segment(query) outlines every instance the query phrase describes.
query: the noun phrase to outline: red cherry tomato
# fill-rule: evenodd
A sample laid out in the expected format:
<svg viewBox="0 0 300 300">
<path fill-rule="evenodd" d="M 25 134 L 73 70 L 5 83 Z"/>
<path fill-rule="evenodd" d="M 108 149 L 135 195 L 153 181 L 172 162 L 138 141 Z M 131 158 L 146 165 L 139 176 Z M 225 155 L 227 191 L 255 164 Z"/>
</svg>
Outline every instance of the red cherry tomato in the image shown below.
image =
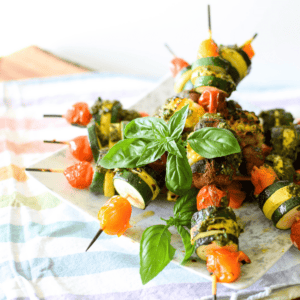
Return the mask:
<svg viewBox="0 0 300 300">
<path fill-rule="evenodd" d="M 241 271 L 241 262 L 250 263 L 252 262 L 247 255 L 241 251 L 237 252 L 232 252 L 228 250 L 223 248 L 219 248 L 211 251 L 207 257 L 207 270 L 211 273 L 215 274 L 218 282 L 230 283 L 235 281 L 239 278 Z"/>
<path fill-rule="evenodd" d="M 78 163 L 73 165 L 69 167 L 64 170 L 64 174 L 71 186 L 75 188 L 82 189 L 89 187 L 91 185 L 94 173 L 92 165 L 88 162 L 80 162 Z"/>
<path fill-rule="evenodd" d="M 92 117 L 91 113 L 90 115 L 88 104 L 83 102 L 79 102 L 79 103 L 74 104 L 71 109 L 70 108 L 64 116 L 68 122 L 72 124 L 76 124 L 84 126 L 88 125 Z"/>
<path fill-rule="evenodd" d="M 213 87 L 207 87 L 202 93 L 198 101 L 198 104 L 202 106 L 205 110 L 206 112 L 213 113 L 217 113 L 217 111 L 221 111 L 226 107 L 223 107 L 227 104 L 225 103 L 225 99 L 227 95 L 225 92 L 217 88 Z"/>
<path fill-rule="evenodd" d="M 206 57 L 214 57 L 219 56 L 219 51 L 218 47 L 214 41 L 210 38 L 209 39 L 202 41 L 198 49 L 197 56 L 198 59 Z"/>
<path fill-rule="evenodd" d="M 292 224 L 291 229 L 291 235 L 290 235 L 292 243 L 300 250 L 300 216 L 298 217 L 296 217 L 296 221 Z"/>
<path fill-rule="evenodd" d="M 100 221 L 100 226 L 105 233 L 109 235 L 116 235 L 121 236 L 127 229 L 131 227 L 129 221 L 131 216 L 132 208 L 128 200 L 120 196 L 114 196 L 108 200 L 101 208 L 98 213 L 98 218 Z"/>
<path fill-rule="evenodd" d="M 178 57 L 176 57 L 171 60 L 171 63 L 170 68 L 173 77 L 177 77 L 175 76 L 185 67 L 189 66 L 189 64 L 184 60 Z"/>
<path fill-rule="evenodd" d="M 74 157 L 80 161 L 84 161 L 91 162 L 93 158 L 93 156 L 89 141 L 87 136 L 78 136 L 69 142 L 70 150 L 70 151 Z"/>
<path fill-rule="evenodd" d="M 209 206 L 217 206 L 217 207 L 221 206 L 221 202 L 222 198 L 226 196 L 227 194 L 226 192 L 222 191 L 212 184 L 213 185 L 207 185 L 203 187 L 202 187 L 197 196 L 197 209 L 200 210 L 205 208 Z"/>
</svg>

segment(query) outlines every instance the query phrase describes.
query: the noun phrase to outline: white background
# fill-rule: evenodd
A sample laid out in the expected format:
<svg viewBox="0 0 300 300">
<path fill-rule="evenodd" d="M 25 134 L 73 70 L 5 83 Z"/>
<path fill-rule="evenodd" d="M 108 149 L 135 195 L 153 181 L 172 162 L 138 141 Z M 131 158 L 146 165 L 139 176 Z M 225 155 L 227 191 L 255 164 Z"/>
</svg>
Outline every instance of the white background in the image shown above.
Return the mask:
<svg viewBox="0 0 300 300">
<path fill-rule="evenodd" d="M 300 82 L 300 38 L 300 0 L 254 0 L 248 1 L 220 0 L 204 1 L 198 0 L 174 1 L 103 0 L 61 1 L 0 0 L 1 5 L 0 30 L 1 35 L 0 56 L 6 55 L 31 45 L 36 45 L 62 57 L 99 71 L 129 74 L 158 80 L 168 72 L 169 62 L 172 56 L 164 46 L 167 42 L 176 54 L 191 63 L 195 60 L 199 43 L 208 37 L 207 3 L 211 5 L 212 37 L 217 44 L 242 44 L 256 33 L 259 33 L 253 44 L 256 54 L 253 60 L 251 75 L 239 85 L 255 82 L 263 85 L 272 82 Z"/>
</svg>

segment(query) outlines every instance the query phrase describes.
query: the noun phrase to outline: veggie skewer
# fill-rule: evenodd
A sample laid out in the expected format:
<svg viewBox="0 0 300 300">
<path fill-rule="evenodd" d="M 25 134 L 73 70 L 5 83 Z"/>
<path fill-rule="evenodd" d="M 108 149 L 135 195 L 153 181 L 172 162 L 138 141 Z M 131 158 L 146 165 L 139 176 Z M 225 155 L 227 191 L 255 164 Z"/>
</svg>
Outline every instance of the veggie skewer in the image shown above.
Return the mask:
<svg viewBox="0 0 300 300">
<path fill-rule="evenodd" d="M 32 168 L 25 168 L 25 171 L 51 172 L 59 173 L 63 173 L 71 186 L 78 189 L 84 189 L 90 186 L 92 182 L 93 178 L 94 171 L 92 165 L 88 162 L 79 162 L 65 169 L 54 169 Z"/>
<path fill-rule="evenodd" d="M 61 141 L 51 140 L 53 141 L 44 140 L 44 143 L 67 144 L 69 147 L 71 153 L 74 157 L 80 161 L 84 161 L 91 162 L 93 159 L 93 154 L 90 146 L 89 141 L 87 136 L 79 136 L 69 141 Z"/>
<path fill-rule="evenodd" d="M 76 124 L 81 126 L 85 126 L 89 123 L 92 118 L 92 116 L 89 110 L 89 108 L 87 104 L 83 102 L 78 102 L 73 105 L 71 109 L 67 110 L 66 114 L 64 115 L 44 115 L 44 117 L 62 117 L 66 119 L 70 124 Z"/>
<path fill-rule="evenodd" d="M 226 193 L 219 190 L 214 184 L 201 189 L 197 196 L 197 207 L 198 211 L 193 216 L 192 220 L 191 239 L 191 243 L 196 245 L 196 254 L 203 260 L 207 260 L 207 270 L 216 276 L 217 281 L 229 283 L 235 281 L 240 275 L 240 262 L 244 260 L 247 264 L 251 262 L 247 255 L 238 250 L 238 238 L 240 229 L 236 222 L 236 216 L 232 209 L 227 207 L 227 197 Z"/>
<path fill-rule="evenodd" d="M 100 228 L 99 230 L 87 248 L 86 251 L 90 248 L 100 235 L 103 231 L 109 235 L 116 235 L 121 236 L 127 229 L 131 227 L 129 221 L 131 216 L 132 208 L 128 200 L 122 197 L 118 196 L 114 196 L 108 200 L 101 208 L 98 213 L 98 219 L 100 222 Z"/>
</svg>

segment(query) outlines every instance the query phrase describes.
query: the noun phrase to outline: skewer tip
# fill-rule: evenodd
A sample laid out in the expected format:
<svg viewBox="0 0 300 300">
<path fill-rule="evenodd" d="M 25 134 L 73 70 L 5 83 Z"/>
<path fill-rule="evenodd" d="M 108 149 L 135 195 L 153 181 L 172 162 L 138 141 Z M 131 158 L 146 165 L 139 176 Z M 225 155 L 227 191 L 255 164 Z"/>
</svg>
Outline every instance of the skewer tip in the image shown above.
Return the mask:
<svg viewBox="0 0 300 300">
<path fill-rule="evenodd" d="M 85 251 L 86 253 L 89 249 L 98 238 L 101 234 L 101 233 L 104 231 L 100 228 L 98 232 L 97 232 L 95 236 Z"/>
<path fill-rule="evenodd" d="M 165 46 L 171 54 L 175 57 L 176 57 L 175 53 L 174 53 L 167 43 L 164 44 Z"/>
<path fill-rule="evenodd" d="M 217 299 L 216 295 L 217 291 L 217 278 L 215 274 L 212 274 L 212 291 L 213 299 L 215 300 Z"/>
</svg>

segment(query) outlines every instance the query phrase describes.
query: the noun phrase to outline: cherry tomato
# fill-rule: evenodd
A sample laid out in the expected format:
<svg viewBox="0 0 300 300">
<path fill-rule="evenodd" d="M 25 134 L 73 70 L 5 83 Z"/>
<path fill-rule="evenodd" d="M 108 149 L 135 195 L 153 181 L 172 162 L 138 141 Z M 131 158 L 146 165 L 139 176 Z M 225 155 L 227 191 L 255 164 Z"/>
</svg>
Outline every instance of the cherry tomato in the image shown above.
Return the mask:
<svg viewBox="0 0 300 300">
<path fill-rule="evenodd" d="M 244 45 L 242 49 L 248 56 L 250 60 L 252 59 L 255 54 L 255 53 L 252 47 L 251 43 L 248 43 Z"/>
<path fill-rule="evenodd" d="M 235 209 L 239 208 L 242 204 L 246 197 L 246 193 L 242 191 L 241 190 L 241 185 L 239 182 L 235 181 L 234 181 L 225 189 L 228 191 L 229 203 L 229 207 Z"/>
<path fill-rule="evenodd" d="M 298 217 L 296 217 L 296 221 L 292 224 L 291 229 L 291 235 L 290 235 L 292 243 L 300 250 L 300 216 Z"/>
<path fill-rule="evenodd" d="M 142 116 L 140 117 L 147 117 L 150 115 L 148 113 L 144 112 L 140 112 L 138 113 Z"/>
<path fill-rule="evenodd" d="M 92 117 L 91 113 L 90 115 L 88 104 L 83 102 L 79 102 L 75 104 L 74 104 L 71 109 L 70 108 L 64 116 L 68 122 L 72 124 L 76 124 L 84 126 L 88 125 Z"/>
<path fill-rule="evenodd" d="M 202 106 L 205 110 L 206 112 L 213 113 L 217 113 L 217 111 L 220 111 L 226 107 L 224 107 L 225 103 L 225 99 L 227 95 L 225 92 L 217 88 L 213 87 L 207 87 L 202 93 L 198 101 L 198 104 Z"/>
<path fill-rule="evenodd" d="M 87 136 L 78 136 L 69 142 L 70 150 L 70 151 L 75 158 L 81 161 L 84 161 L 91 162 L 93 158 L 93 156 L 89 141 Z"/>
<path fill-rule="evenodd" d="M 94 173 L 92 165 L 88 162 L 80 162 L 78 163 L 73 165 L 69 167 L 64 170 L 64 174 L 71 186 L 75 188 L 82 189 L 87 188 L 92 182 L 93 177 L 93 173 Z"/>
<path fill-rule="evenodd" d="M 198 59 L 206 57 L 214 57 L 219 56 L 219 51 L 218 47 L 215 42 L 211 39 L 209 37 L 209 39 L 202 41 L 198 49 L 197 56 Z"/>
<path fill-rule="evenodd" d="M 251 181 L 255 188 L 254 193 L 254 195 L 258 195 L 267 187 L 274 183 L 275 180 L 278 179 L 277 175 L 273 169 L 273 168 L 267 165 L 264 165 L 258 168 L 254 166 L 251 172 Z"/>
<path fill-rule="evenodd" d="M 108 200 L 101 208 L 98 213 L 98 218 L 100 222 L 100 226 L 105 233 L 109 235 L 116 235 L 121 236 L 127 229 L 131 227 L 129 221 L 131 216 L 132 208 L 128 200 L 120 196 L 114 196 Z"/>
<path fill-rule="evenodd" d="M 200 210 L 205 208 L 209 206 L 216 206 L 218 207 L 222 205 L 221 201 L 227 194 L 226 192 L 222 191 L 212 184 L 213 185 L 207 185 L 203 187 L 202 187 L 197 196 L 197 209 Z"/>
<path fill-rule="evenodd" d="M 211 251 L 207 257 L 207 270 L 211 273 L 215 274 L 218 282 L 230 283 L 235 281 L 239 278 L 241 271 L 241 262 L 250 263 L 252 262 L 247 255 L 241 251 L 237 252 L 232 252 L 228 250 L 223 248 L 219 248 Z"/>
<path fill-rule="evenodd" d="M 173 77 L 177 77 L 175 76 L 185 67 L 189 66 L 189 64 L 184 60 L 180 58 L 176 57 L 171 60 L 171 63 L 170 68 Z"/>
</svg>

